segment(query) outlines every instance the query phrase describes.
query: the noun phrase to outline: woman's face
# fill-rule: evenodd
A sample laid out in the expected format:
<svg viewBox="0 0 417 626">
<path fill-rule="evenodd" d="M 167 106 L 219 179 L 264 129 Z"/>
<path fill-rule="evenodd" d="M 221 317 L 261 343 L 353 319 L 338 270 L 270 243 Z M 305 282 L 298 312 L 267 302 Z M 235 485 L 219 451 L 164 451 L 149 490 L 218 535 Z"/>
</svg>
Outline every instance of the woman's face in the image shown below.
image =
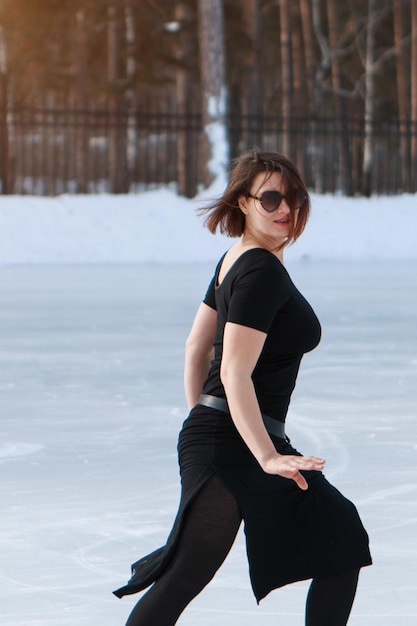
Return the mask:
<svg viewBox="0 0 417 626">
<path fill-rule="evenodd" d="M 275 210 L 269 211 L 262 207 L 261 199 L 267 208 L 271 209 L 271 201 L 267 202 L 268 194 L 262 199 L 262 193 L 273 191 L 279 192 L 285 196 L 286 190 L 282 180 L 282 173 L 275 171 L 271 173 L 259 173 L 254 179 L 250 188 L 250 197 L 241 196 L 239 199 L 239 207 L 245 215 L 245 232 L 251 232 L 262 238 L 274 239 L 278 245 L 284 242 L 288 237 L 291 231 L 292 220 L 295 220 L 298 214 L 298 210 L 291 211 L 286 199 L 283 197 L 280 203 Z"/>
</svg>

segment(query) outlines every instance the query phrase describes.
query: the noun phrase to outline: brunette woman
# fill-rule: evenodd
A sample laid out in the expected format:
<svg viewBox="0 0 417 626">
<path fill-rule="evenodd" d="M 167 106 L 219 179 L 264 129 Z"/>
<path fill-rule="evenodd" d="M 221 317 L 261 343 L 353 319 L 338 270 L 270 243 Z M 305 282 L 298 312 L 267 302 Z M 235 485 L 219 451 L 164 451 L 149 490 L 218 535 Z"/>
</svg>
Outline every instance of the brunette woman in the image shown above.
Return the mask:
<svg viewBox="0 0 417 626">
<path fill-rule="evenodd" d="M 279 153 L 252 150 L 234 161 L 228 185 L 222 197 L 207 209 L 206 225 L 213 234 L 217 230 L 240 239 L 221 258 L 194 321 L 186 344 L 185 387 L 190 413 L 180 433 L 178 446 L 182 493 L 178 514 L 165 546 L 133 564 L 130 583 L 114 593 L 119 597 L 151 587 L 134 607 L 126 626 L 173 626 L 186 606 L 210 581 L 228 554 L 242 520 L 245 528 L 251 585 L 258 602 L 274 589 L 296 581 L 312 579 L 306 606 L 306 626 L 346 626 L 352 605 L 360 568 L 371 563 L 367 536 L 354 505 L 332 486 L 322 474 L 324 460 L 311 456 L 301 456 L 285 433 L 285 419 L 302 356 L 319 344 L 320 326 L 313 310 L 293 284 L 283 264 L 284 248 L 302 235 L 311 205 L 304 182 L 294 163 Z"/>
</svg>

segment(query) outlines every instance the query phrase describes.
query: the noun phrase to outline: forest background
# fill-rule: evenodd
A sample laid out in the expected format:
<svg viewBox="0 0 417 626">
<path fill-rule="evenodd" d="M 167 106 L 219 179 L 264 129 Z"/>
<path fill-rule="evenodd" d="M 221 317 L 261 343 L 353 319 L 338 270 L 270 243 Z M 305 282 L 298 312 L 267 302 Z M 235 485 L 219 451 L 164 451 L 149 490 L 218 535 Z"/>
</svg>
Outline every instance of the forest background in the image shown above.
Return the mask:
<svg viewBox="0 0 417 626">
<path fill-rule="evenodd" d="M 200 185 L 211 181 L 210 165 L 223 142 L 225 148 L 219 158 L 225 161 L 253 145 L 281 151 L 296 160 L 305 175 L 308 186 L 318 192 L 338 192 L 349 196 L 417 191 L 417 0 L 119 0 L 0 0 L 0 192 L 41 194 L 106 192 L 125 193 L 164 184 L 172 185 L 180 194 L 192 197 Z"/>
</svg>

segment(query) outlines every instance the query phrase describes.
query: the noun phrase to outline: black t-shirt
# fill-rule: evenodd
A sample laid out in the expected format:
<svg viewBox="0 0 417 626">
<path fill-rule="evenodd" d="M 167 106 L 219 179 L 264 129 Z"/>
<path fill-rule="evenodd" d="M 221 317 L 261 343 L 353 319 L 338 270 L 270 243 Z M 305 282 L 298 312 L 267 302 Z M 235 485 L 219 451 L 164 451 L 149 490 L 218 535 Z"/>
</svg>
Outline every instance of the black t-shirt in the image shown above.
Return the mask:
<svg viewBox="0 0 417 626">
<path fill-rule="evenodd" d="M 218 275 L 224 257 L 220 260 L 203 302 L 217 311 L 217 326 L 214 346 L 215 352 L 210 371 L 203 387 L 203 393 L 209 394 L 224 398 L 225 394 L 220 378 L 220 369 L 224 328 L 227 321 L 250 327 L 267 333 L 267 337 L 252 376 L 261 411 L 270 416 L 284 421 L 295 384 L 301 359 L 304 353 L 313 349 L 319 343 L 321 331 L 319 322 L 310 305 L 295 287 L 283 265 L 273 253 L 261 248 L 255 248 L 243 253 L 230 268 L 219 286 Z"/>
</svg>

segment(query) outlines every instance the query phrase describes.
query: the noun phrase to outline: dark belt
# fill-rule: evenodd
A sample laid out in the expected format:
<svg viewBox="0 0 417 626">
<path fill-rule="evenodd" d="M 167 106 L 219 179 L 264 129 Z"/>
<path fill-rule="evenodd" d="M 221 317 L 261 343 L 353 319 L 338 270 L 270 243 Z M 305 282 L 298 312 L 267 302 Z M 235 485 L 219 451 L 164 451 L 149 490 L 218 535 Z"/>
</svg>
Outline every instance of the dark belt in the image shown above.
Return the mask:
<svg viewBox="0 0 417 626">
<path fill-rule="evenodd" d="M 227 402 L 225 399 L 203 393 L 199 398 L 198 404 L 218 410 L 229 415 L 230 413 Z M 278 420 L 263 414 L 261 415 L 266 429 L 269 433 L 283 439 L 287 439 L 285 432 L 285 424 Z"/>
</svg>

